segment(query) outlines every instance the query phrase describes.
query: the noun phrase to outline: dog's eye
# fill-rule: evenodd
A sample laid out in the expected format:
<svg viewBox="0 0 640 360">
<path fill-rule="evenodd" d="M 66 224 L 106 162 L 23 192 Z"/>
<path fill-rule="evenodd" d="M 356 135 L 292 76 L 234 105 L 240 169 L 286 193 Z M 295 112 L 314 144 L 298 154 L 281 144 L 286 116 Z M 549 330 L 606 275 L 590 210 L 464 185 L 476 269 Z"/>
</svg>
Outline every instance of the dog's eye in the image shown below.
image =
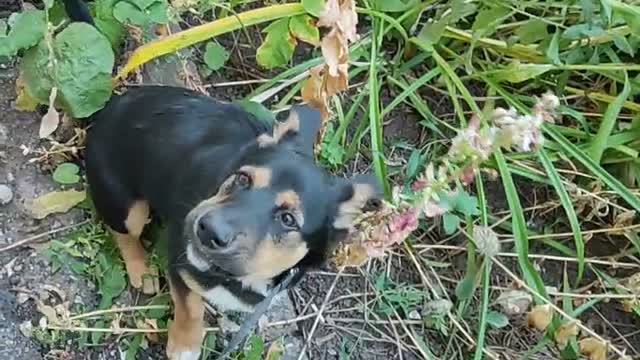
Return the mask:
<svg viewBox="0 0 640 360">
<path fill-rule="evenodd" d="M 285 212 L 280 215 L 280 220 L 285 227 L 290 228 L 296 228 L 297 226 L 297 222 L 295 218 L 291 213 Z"/>
<path fill-rule="evenodd" d="M 242 172 L 238 172 L 240 173 L 237 173 L 234 180 L 234 184 L 239 187 L 243 189 L 249 188 L 251 185 L 251 177 L 247 174 Z"/>
<path fill-rule="evenodd" d="M 375 211 L 379 210 L 382 206 L 382 201 L 379 199 L 368 199 L 362 211 L 367 212 Z"/>
</svg>

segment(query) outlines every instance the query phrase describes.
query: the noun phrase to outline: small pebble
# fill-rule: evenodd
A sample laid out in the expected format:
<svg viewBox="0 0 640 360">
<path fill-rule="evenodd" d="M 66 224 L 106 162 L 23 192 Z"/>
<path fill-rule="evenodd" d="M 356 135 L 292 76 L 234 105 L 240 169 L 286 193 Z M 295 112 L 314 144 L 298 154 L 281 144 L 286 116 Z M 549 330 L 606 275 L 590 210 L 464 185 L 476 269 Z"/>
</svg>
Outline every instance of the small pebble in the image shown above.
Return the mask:
<svg viewBox="0 0 640 360">
<path fill-rule="evenodd" d="M 0 205 L 5 205 L 9 203 L 13 198 L 13 194 L 12 190 L 8 186 L 0 184 Z"/>
</svg>

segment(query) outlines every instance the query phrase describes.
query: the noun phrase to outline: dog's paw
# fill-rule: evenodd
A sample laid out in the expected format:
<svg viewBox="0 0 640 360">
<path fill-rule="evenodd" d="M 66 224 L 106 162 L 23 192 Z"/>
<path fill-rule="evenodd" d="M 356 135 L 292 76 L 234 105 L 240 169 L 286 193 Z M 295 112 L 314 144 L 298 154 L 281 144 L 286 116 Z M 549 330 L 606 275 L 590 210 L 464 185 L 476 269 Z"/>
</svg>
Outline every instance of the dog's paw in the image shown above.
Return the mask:
<svg viewBox="0 0 640 360">
<path fill-rule="evenodd" d="M 167 350 L 167 355 L 169 360 L 198 360 L 200 356 L 200 350 L 199 348 L 197 349 L 179 349 L 172 351 L 174 352 L 169 352 L 169 350 Z"/>
<path fill-rule="evenodd" d="M 151 269 L 146 265 L 144 261 L 137 261 L 133 262 L 130 262 L 125 265 L 131 286 L 137 289 L 142 289 L 143 293 L 151 295 L 157 293 L 159 290 L 159 283 L 157 269 Z"/>
</svg>

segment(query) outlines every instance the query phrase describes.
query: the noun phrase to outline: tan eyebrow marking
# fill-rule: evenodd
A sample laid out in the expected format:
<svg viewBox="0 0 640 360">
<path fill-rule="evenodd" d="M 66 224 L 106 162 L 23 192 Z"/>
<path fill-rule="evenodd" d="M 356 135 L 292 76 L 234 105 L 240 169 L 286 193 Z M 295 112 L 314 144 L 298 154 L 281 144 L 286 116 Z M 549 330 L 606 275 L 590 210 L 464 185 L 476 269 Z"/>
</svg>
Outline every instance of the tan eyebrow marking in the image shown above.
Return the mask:
<svg viewBox="0 0 640 360">
<path fill-rule="evenodd" d="M 255 188 L 264 188 L 269 186 L 271 181 L 272 173 L 271 169 L 265 167 L 247 166 L 243 166 L 238 170 L 245 172 L 251 176 L 253 185 L 251 185 Z"/>
<path fill-rule="evenodd" d="M 303 212 L 302 210 L 300 197 L 295 191 L 291 190 L 281 192 L 277 193 L 275 201 L 276 206 L 281 208 L 285 208 L 293 212 L 297 219 L 297 220 L 301 226 L 304 222 Z"/>
</svg>

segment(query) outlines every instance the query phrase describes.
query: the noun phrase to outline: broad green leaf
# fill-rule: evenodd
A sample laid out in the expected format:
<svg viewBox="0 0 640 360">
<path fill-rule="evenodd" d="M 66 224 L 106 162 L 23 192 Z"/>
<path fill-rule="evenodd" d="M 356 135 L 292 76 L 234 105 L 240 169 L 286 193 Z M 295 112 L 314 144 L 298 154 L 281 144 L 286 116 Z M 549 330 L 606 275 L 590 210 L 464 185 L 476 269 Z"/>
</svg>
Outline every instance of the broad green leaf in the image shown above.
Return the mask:
<svg viewBox="0 0 640 360">
<path fill-rule="evenodd" d="M 124 1 L 128 1 L 132 4 L 134 5 L 141 10 L 144 10 L 149 8 L 157 3 L 161 2 L 165 2 L 162 0 L 122 0 Z"/>
<path fill-rule="evenodd" d="M 601 35 L 605 33 L 604 29 L 598 25 L 586 24 L 579 24 L 568 27 L 563 33 L 562 37 L 566 39 L 572 40 L 576 40 L 581 39 L 587 37 L 592 37 Z"/>
<path fill-rule="evenodd" d="M 617 96 L 613 102 L 609 104 L 605 112 L 601 123 L 596 135 L 592 141 L 589 151 L 592 160 L 597 163 L 600 163 L 603 154 L 607 146 L 607 141 L 616 124 L 618 116 L 625 102 L 629 96 L 631 89 L 627 75 L 625 75 L 625 83 L 622 92 Z"/>
<path fill-rule="evenodd" d="M 139 335 L 135 335 L 132 339 L 129 340 L 127 351 L 126 349 L 124 360 L 135 360 L 138 352 L 141 346 L 142 341 L 145 335 L 141 334 L 137 334 Z"/>
<path fill-rule="evenodd" d="M 208 68 L 214 71 L 216 71 L 223 67 L 223 66 L 229 57 L 229 53 L 223 46 L 216 42 L 207 43 L 204 55 L 204 61 Z"/>
<path fill-rule="evenodd" d="M 148 15 L 149 19 L 152 23 L 161 24 L 166 24 L 169 20 L 167 12 L 168 10 L 167 4 L 165 1 L 161 1 L 155 3 L 148 7 L 145 11 Z"/>
<path fill-rule="evenodd" d="M 126 287 L 127 282 L 125 278 L 125 273 L 121 266 L 117 264 L 112 264 L 113 260 L 108 260 L 104 254 L 99 254 L 102 258 L 100 269 L 102 273 L 98 280 L 98 292 L 101 296 L 99 307 L 101 309 L 109 308 L 113 303 L 113 299 L 120 295 Z"/>
<path fill-rule="evenodd" d="M 267 34 L 263 42 L 257 50 L 256 58 L 259 65 L 265 68 L 269 69 L 287 64 L 291 58 L 296 45 L 296 40 L 291 35 L 289 28 L 289 19 L 284 18 L 273 22 L 266 28 L 264 30 Z"/>
<path fill-rule="evenodd" d="M 95 6 L 95 14 L 94 19 L 96 26 L 109 40 L 114 48 L 118 48 L 123 39 L 125 34 L 125 30 L 121 22 L 116 19 L 113 14 L 115 5 L 119 0 L 97 0 L 94 2 Z"/>
<path fill-rule="evenodd" d="M 452 205 L 455 209 L 463 214 L 468 216 L 477 215 L 480 213 L 478 207 L 478 201 L 476 197 L 469 194 L 462 190 L 458 190 L 454 195 L 451 200 Z"/>
<path fill-rule="evenodd" d="M 319 16 L 323 10 L 325 5 L 325 0 L 302 0 L 301 2 L 305 10 L 306 11 L 310 14 L 316 16 L 314 17 L 319 17 Z"/>
<path fill-rule="evenodd" d="M 385 12 L 403 12 L 407 10 L 415 4 L 416 0 L 374 0 L 374 9 L 378 11 Z"/>
<path fill-rule="evenodd" d="M 450 17 L 446 16 L 436 21 L 431 21 L 426 23 L 421 30 L 417 37 L 425 46 L 429 47 L 434 45 L 439 42 L 446 27 L 449 23 Z"/>
<path fill-rule="evenodd" d="M 33 200 L 28 206 L 32 216 L 37 219 L 42 219 L 51 214 L 58 213 L 65 213 L 86 199 L 86 192 L 83 190 L 80 191 L 76 190 L 67 190 L 65 191 L 54 191 L 41 196 Z"/>
<path fill-rule="evenodd" d="M 58 88 L 57 103 L 71 115 L 76 118 L 87 117 L 103 107 L 110 97 L 112 89 L 111 74 L 114 63 L 114 55 L 110 44 L 107 38 L 92 26 L 85 23 L 72 23 L 55 37 L 53 41 L 53 56 L 56 60 L 56 67 L 53 72 L 50 66 L 49 48 L 44 40 L 35 47 L 26 52 L 21 64 L 21 71 L 27 92 L 42 103 L 47 103 L 52 87 Z"/>
<path fill-rule="evenodd" d="M 473 272 L 468 272 L 462 280 L 456 287 L 455 292 L 456 296 L 458 300 L 467 300 L 471 298 L 475 289 L 475 276 Z"/>
<path fill-rule="evenodd" d="M 473 2 L 469 2 L 465 0 L 452 0 L 450 5 L 451 9 L 451 22 L 454 23 L 458 22 L 459 20 L 468 16 L 476 12 L 477 7 Z"/>
<path fill-rule="evenodd" d="M 509 320 L 507 316 L 499 312 L 495 311 L 489 311 L 487 314 L 486 319 L 487 323 L 492 327 L 496 329 L 497 329 L 505 327 L 509 324 Z"/>
<path fill-rule="evenodd" d="M 547 24 L 541 20 L 537 19 L 531 19 L 521 26 L 516 29 L 515 33 L 523 44 L 531 44 L 546 39 L 548 35 L 547 28 Z"/>
<path fill-rule="evenodd" d="M 149 17 L 144 12 L 134 5 L 126 1 L 120 1 L 114 6 L 113 14 L 116 19 L 123 24 L 130 24 L 140 26 L 144 26 L 149 23 Z"/>
<path fill-rule="evenodd" d="M 57 183 L 62 184 L 74 184 L 80 182 L 80 176 L 78 175 L 79 169 L 78 165 L 71 163 L 64 163 L 59 165 L 58 165 L 53 174 L 53 178 Z"/>
<path fill-rule="evenodd" d="M 45 20 L 45 12 L 40 10 L 26 10 L 19 13 L 13 13 L 9 18 L 8 23 L 10 30 L 7 36 L 0 37 L 0 56 L 15 56 L 19 50 L 29 48 L 34 46 L 43 38 L 47 28 Z"/>
<path fill-rule="evenodd" d="M 289 26 L 291 33 L 298 39 L 313 45 L 318 45 L 320 41 L 319 32 L 318 28 L 313 24 L 313 19 L 308 15 L 305 14 L 292 17 L 290 21 Z"/>
<path fill-rule="evenodd" d="M 262 338 L 258 335 L 252 334 L 249 340 L 249 348 L 245 351 L 244 356 L 244 360 L 262 360 L 262 355 L 264 351 L 264 342 Z"/>
<path fill-rule="evenodd" d="M 457 215 L 449 213 L 445 213 L 443 216 L 443 226 L 446 234 L 449 235 L 453 234 L 457 230 L 461 220 Z"/>
<path fill-rule="evenodd" d="M 620 50 L 620 51 L 630 55 L 630 56 L 634 56 L 634 50 L 628 41 L 627 38 L 619 34 L 615 33 L 612 34 L 614 44 L 615 44 L 616 48 Z"/>
<path fill-rule="evenodd" d="M 560 31 L 556 30 L 545 52 L 546 57 L 555 65 L 560 65 L 561 63 L 560 59 L 559 58 L 559 47 Z"/>
<path fill-rule="evenodd" d="M 526 81 L 539 76 L 553 69 L 554 65 L 544 64 L 528 64 L 510 63 L 508 66 L 499 71 L 492 72 L 492 76 L 497 82 L 506 81 L 512 83 L 518 83 Z"/>
<path fill-rule="evenodd" d="M 477 13 L 476 17 L 472 26 L 472 30 L 474 31 L 474 37 L 487 36 L 492 35 L 496 28 L 511 12 L 509 8 L 502 6 L 497 6 L 493 7 L 486 8 Z"/>
</svg>

